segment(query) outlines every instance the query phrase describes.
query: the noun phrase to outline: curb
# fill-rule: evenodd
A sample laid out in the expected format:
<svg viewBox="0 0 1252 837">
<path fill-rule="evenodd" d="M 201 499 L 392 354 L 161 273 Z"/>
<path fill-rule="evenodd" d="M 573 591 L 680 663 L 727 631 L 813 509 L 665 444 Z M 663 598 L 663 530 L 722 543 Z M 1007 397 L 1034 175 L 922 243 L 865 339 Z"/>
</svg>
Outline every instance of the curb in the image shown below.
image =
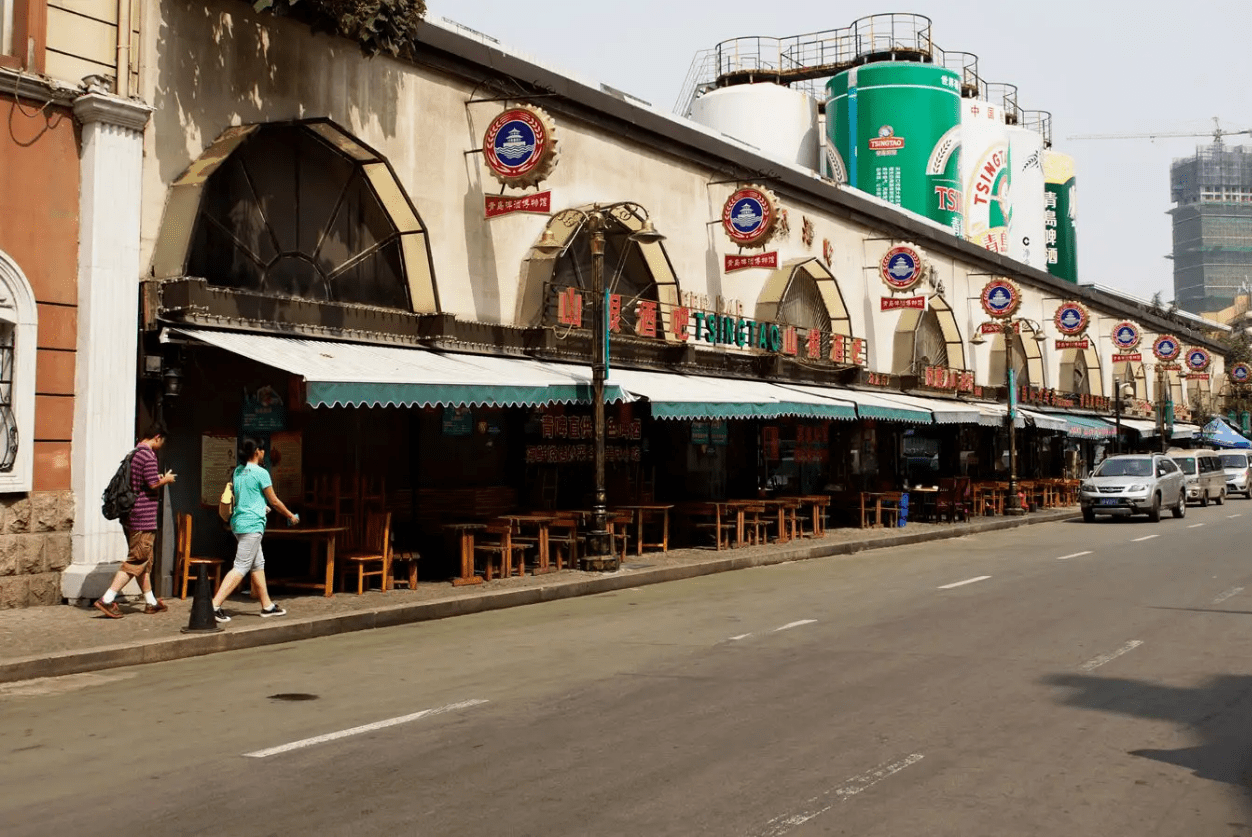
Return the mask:
<svg viewBox="0 0 1252 837">
<path fill-rule="evenodd" d="M 963 528 L 900 534 L 883 538 L 793 547 L 761 554 L 719 558 L 686 565 L 636 570 L 524 589 L 487 593 L 478 596 L 380 607 L 339 615 L 287 620 L 275 625 L 200 635 L 178 635 L 159 640 L 130 643 L 0 661 L 0 683 L 80 673 L 173 660 L 346 633 L 447 618 L 699 577 L 718 573 L 921 543 L 1078 518 L 1077 512 L 1067 509 L 1012 518 L 996 518 L 967 524 Z"/>
</svg>

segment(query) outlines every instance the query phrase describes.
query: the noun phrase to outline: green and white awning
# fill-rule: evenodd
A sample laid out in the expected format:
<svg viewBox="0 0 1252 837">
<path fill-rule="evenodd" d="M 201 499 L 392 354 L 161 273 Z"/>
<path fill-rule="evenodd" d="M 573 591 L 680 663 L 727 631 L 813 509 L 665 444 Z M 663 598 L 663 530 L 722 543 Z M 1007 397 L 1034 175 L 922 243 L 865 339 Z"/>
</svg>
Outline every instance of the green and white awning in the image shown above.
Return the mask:
<svg viewBox="0 0 1252 837">
<path fill-rule="evenodd" d="M 826 390 L 830 395 L 751 380 L 729 379 L 651 371 L 613 369 L 609 380 L 628 394 L 649 400 L 653 418 L 676 419 L 773 419 L 785 416 L 826 419 L 854 420 L 858 415 L 852 403 L 836 397 L 838 391 Z"/>
<path fill-rule="evenodd" d="M 1102 419 L 1094 416 L 1080 416 L 1069 414 L 1062 414 L 1057 416 L 1066 421 L 1066 433 L 1074 437 L 1092 439 L 1102 439 L 1111 438 L 1116 435 L 1115 427 Z"/>
<path fill-rule="evenodd" d="M 851 402 L 855 405 L 857 417 L 920 424 L 931 424 L 933 420 L 932 412 L 924 408 L 907 404 L 897 399 L 896 395 L 843 388 L 832 388 L 803 385 L 786 385 L 784 388 L 804 393 L 840 399 Z"/>
<path fill-rule="evenodd" d="M 170 331 L 173 336 L 220 348 L 256 362 L 300 376 L 305 382 L 306 402 L 312 406 L 413 406 L 528 407 L 559 403 L 592 403 L 591 370 L 584 366 L 544 363 L 530 359 L 448 353 L 410 346 L 388 346 L 317 340 L 250 333 L 181 328 Z M 606 386 L 605 399 L 609 402 L 633 400 L 617 386 Z"/>
</svg>

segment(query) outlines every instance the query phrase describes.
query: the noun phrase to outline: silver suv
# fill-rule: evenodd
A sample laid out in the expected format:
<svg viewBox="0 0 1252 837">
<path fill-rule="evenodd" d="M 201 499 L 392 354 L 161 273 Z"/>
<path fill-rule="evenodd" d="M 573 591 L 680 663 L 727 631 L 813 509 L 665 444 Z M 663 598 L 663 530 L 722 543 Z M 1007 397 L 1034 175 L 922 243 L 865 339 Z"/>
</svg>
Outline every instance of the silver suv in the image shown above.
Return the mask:
<svg viewBox="0 0 1252 837">
<path fill-rule="evenodd" d="M 1080 486 L 1080 502 L 1085 522 L 1093 522 L 1097 515 L 1129 516 L 1136 514 L 1146 514 L 1152 521 L 1159 521 L 1162 508 L 1168 506 L 1175 518 L 1184 518 L 1186 511 L 1186 492 L 1184 475 L 1175 463 L 1162 454 L 1114 455 L 1104 460 Z"/>
<path fill-rule="evenodd" d="M 1229 451 L 1218 454 L 1225 472 L 1226 489 L 1228 494 L 1242 493 L 1246 497 L 1252 500 L 1252 466 L 1250 466 L 1248 453 L 1243 451 Z"/>
</svg>

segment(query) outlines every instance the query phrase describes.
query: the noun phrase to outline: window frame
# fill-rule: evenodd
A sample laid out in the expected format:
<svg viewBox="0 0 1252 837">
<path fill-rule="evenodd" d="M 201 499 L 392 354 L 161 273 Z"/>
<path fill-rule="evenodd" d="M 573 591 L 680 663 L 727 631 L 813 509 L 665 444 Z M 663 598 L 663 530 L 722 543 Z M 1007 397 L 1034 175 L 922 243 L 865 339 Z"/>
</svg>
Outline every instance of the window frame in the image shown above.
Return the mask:
<svg viewBox="0 0 1252 837">
<path fill-rule="evenodd" d="M 9 22 L 11 43 L 7 48 L 0 49 L 0 66 L 42 74 L 45 69 L 47 14 L 47 0 L 0 0 L 11 4 L 12 16 Z"/>
<path fill-rule="evenodd" d="M 0 494 L 29 492 L 33 487 L 35 406 L 38 328 L 37 306 L 31 286 L 17 263 L 0 249 L 0 319 L 13 325 L 13 376 L 11 394 L 12 408 L 18 435 L 17 453 L 12 471 L 0 474 Z"/>
</svg>

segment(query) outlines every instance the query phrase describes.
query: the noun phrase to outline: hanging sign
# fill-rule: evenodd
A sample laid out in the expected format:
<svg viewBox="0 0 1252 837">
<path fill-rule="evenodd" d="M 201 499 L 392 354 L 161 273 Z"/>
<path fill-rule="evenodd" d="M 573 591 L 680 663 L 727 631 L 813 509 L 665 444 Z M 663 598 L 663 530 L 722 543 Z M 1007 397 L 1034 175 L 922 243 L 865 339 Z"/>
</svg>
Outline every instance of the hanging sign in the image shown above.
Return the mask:
<svg viewBox="0 0 1252 837">
<path fill-rule="evenodd" d="M 1229 374 L 1232 381 L 1237 384 L 1246 384 L 1252 381 L 1252 366 L 1245 362 L 1237 362 L 1230 367 Z"/>
<path fill-rule="evenodd" d="M 1090 324 L 1089 315 L 1085 307 L 1078 302 L 1066 301 L 1059 305 L 1054 315 L 1054 322 L 1058 331 L 1067 336 L 1075 336 L 1084 333 Z"/>
<path fill-rule="evenodd" d="M 917 286 L 921 281 L 925 272 L 923 258 L 917 250 L 910 246 L 903 245 L 890 248 L 880 261 L 879 270 L 882 281 L 894 292 L 907 292 Z"/>
<path fill-rule="evenodd" d="M 916 296 L 912 297 L 881 297 L 881 311 L 887 311 L 905 309 L 926 310 L 926 304 L 927 298 L 924 296 Z"/>
<path fill-rule="evenodd" d="M 732 255 L 728 254 L 724 256 L 724 271 L 728 273 L 749 268 L 759 268 L 776 269 L 779 264 L 777 251 L 752 255 Z"/>
<path fill-rule="evenodd" d="M 777 201 L 768 190 L 759 186 L 749 186 L 738 190 L 729 197 L 723 207 L 722 222 L 725 232 L 734 243 L 742 247 L 753 247 L 762 245 L 773 235 L 778 219 Z"/>
<path fill-rule="evenodd" d="M 1141 338 L 1141 334 L 1139 328 L 1131 322 L 1124 321 L 1114 327 L 1111 338 L 1116 348 L 1124 352 L 1129 352 L 1139 345 Z"/>
<path fill-rule="evenodd" d="M 1017 310 L 1021 303 L 1021 294 L 1016 285 L 1007 279 L 995 278 L 987 283 L 980 294 L 980 301 L 986 313 L 991 317 L 1003 319 L 1011 317 Z"/>
<path fill-rule="evenodd" d="M 551 210 L 551 191 L 545 191 L 521 196 L 488 195 L 484 197 L 484 216 L 488 219 L 514 213 L 550 214 Z"/>
<path fill-rule="evenodd" d="M 1154 341 L 1153 348 L 1153 352 L 1157 359 L 1163 362 L 1168 363 L 1177 360 L 1181 352 L 1181 346 L 1177 338 L 1172 335 L 1161 335 Z"/>
<path fill-rule="evenodd" d="M 526 106 L 505 110 L 489 124 L 484 135 L 483 148 L 486 163 L 493 175 L 505 186 L 523 188 L 539 184 L 549 175 L 557 160 L 558 146 L 554 123 L 545 112 L 537 108 Z"/>
<path fill-rule="evenodd" d="M 1056 350 L 1072 349 L 1085 350 L 1090 348 L 1090 341 L 1085 338 L 1080 339 L 1058 339 L 1054 342 Z"/>
<path fill-rule="evenodd" d="M 1139 362 L 1143 359 L 1141 353 L 1137 352 L 1131 353 L 1114 353 L 1112 356 L 1112 363 L 1129 362 Z"/>
<path fill-rule="evenodd" d="M 1188 350 L 1186 357 L 1186 365 L 1191 371 L 1199 373 L 1207 370 L 1212 360 L 1211 355 L 1206 349 L 1196 347 Z"/>
</svg>

